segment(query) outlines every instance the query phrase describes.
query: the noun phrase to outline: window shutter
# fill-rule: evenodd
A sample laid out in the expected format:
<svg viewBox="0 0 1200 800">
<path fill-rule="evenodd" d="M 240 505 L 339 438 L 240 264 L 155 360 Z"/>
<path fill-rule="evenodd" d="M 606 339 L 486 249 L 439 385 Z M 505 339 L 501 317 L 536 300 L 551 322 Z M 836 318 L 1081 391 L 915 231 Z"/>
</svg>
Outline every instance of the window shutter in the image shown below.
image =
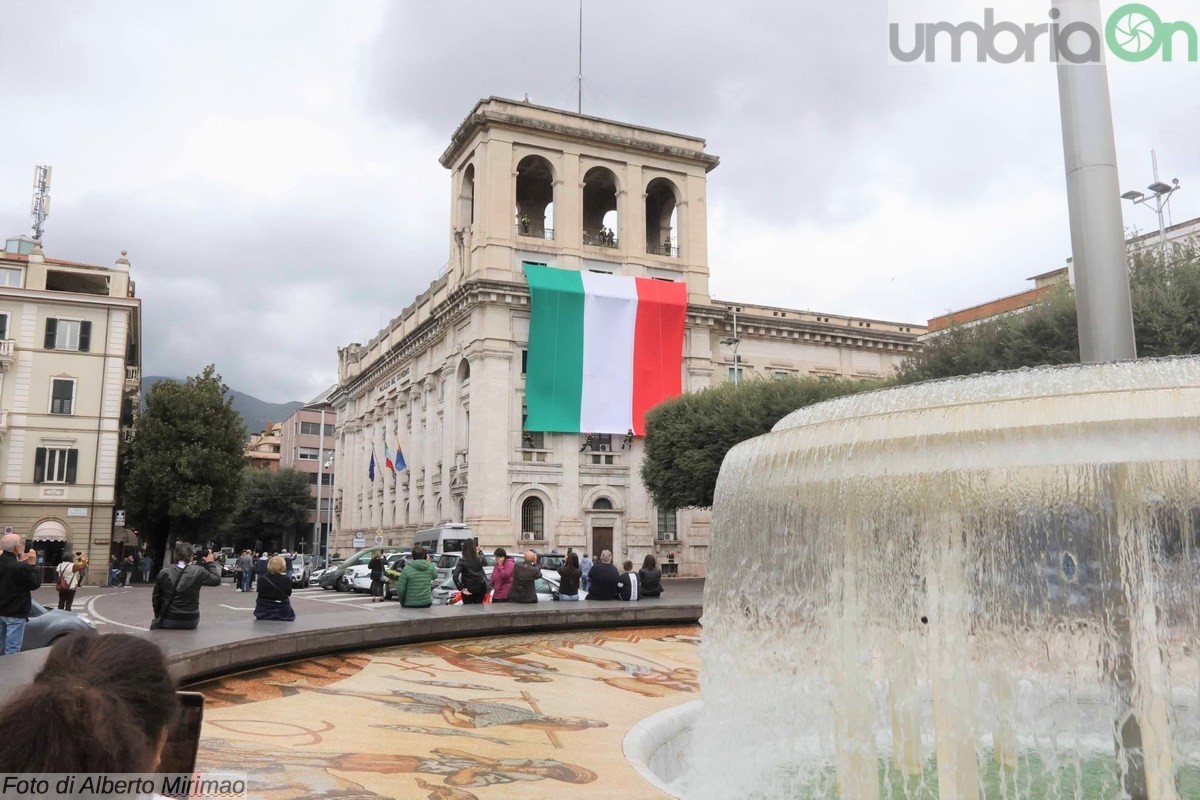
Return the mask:
<svg viewBox="0 0 1200 800">
<path fill-rule="evenodd" d="M 7 334 L 8 314 L 0 314 L 0 340 L 7 339 Z"/>
<path fill-rule="evenodd" d="M 38 447 L 35 453 L 35 462 L 34 483 L 40 483 L 44 482 L 44 476 L 47 454 L 47 449 L 43 447 Z"/>
<path fill-rule="evenodd" d="M 68 449 L 66 473 L 66 483 L 71 484 L 76 483 L 78 456 L 78 449 Z"/>
<path fill-rule="evenodd" d="M 79 346 L 79 352 L 89 352 L 92 323 L 89 321 L 83 321 L 80 323 Z"/>
<path fill-rule="evenodd" d="M 46 328 L 44 344 L 44 349 L 55 349 L 55 345 L 57 329 L 57 318 L 48 318 L 46 322 Z"/>
</svg>

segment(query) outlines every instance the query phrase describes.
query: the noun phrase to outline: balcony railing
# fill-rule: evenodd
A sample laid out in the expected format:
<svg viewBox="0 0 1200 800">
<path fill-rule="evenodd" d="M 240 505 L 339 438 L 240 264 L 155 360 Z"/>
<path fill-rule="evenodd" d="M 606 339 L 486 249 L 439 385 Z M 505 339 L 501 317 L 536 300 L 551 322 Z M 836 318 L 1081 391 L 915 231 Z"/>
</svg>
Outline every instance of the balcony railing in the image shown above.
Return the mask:
<svg viewBox="0 0 1200 800">
<path fill-rule="evenodd" d="M 663 255 L 671 257 L 679 257 L 679 250 L 677 246 L 672 246 L 669 242 L 659 243 L 653 243 L 647 242 L 647 254 Z"/>
<path fill-rule="evenodd" d="M 620 240 L 615 233 L 610 231 L 606 232 L 599 231 L 595 232 L 589 232 L 585 231 L 583 234 L 583 244 L 588 245 L 602 247 L 616 248 Z"/>
<path fill-rule="evenodd" d="M 550 240 L 554 239 L 554 229 L 539 226 L 529 223 L 518 223 L 513 227 L 517 235 Z"/>
</svg>

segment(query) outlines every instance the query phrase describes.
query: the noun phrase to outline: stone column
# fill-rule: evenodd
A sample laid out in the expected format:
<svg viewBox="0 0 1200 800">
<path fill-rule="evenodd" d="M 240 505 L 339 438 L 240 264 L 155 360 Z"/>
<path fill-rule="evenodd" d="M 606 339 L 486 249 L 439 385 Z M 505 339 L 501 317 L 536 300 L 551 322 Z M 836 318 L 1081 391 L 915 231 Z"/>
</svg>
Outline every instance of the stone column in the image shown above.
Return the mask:
<svg viewBox="0 0 1200 800">
<path fill-rule="evenodd" d="M 480 341 L 471 356 L 472 371 L 471 464 L 466 502 L 472 528 L 485 549 L 513 546 L 510 524 L 514 512 L 511 502 L 510 464 L 519 440 L 519 398 L 514 392 L 510 373 L 513 368 L 511 349 L 490 349 Z"/>
</svg>

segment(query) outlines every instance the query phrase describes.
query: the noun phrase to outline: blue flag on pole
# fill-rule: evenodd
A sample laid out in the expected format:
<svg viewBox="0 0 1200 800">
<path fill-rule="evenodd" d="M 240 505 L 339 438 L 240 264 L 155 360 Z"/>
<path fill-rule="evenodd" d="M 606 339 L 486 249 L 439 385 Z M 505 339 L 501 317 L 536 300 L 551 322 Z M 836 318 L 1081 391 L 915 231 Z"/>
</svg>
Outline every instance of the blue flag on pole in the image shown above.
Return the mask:
<svg viewBox="0 0 1200 800">
<path fill-rule="evenodd" d="M 406 461 L 403 455 L 399 442 L 397 442 L 394 466 L 396 472 L 406 469 Z"/>
<path fill-rule="evenodd" d="M 368 468 L 368 475 L 369 481 L 373 482 L 375 475 L 375 460 L 374 453 L 372 447 L 372 450 Z"/>
</svg>

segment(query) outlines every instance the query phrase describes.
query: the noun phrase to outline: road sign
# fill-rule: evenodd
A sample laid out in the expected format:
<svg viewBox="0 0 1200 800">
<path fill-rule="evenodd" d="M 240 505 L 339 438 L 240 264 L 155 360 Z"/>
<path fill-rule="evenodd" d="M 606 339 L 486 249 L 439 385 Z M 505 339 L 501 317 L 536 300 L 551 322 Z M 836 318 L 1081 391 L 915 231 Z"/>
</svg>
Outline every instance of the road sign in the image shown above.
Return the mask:
<svg viewBox="0 0 1200 800">
<path fill-rule="evenodd" d="M 382 545 L 384 542 L 384 537 L 378 533 L 374 538 L 374 543 L 377 545 Z"/>
<path fill-rule="evenodd" d="M 115 514 L 114 523 L 115 527 L 124 527 L 126 522 L 126 517 L 125 510 L 116 510 Z"/>
</svg>

